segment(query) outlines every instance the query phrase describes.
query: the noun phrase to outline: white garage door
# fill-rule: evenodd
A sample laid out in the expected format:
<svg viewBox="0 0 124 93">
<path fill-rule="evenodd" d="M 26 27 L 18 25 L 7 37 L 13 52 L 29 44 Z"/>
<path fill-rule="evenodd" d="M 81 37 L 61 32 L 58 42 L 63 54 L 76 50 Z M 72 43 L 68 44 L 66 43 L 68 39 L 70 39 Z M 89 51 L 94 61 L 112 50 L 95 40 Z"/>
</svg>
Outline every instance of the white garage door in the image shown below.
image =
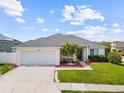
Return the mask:
<svg viewBox="0 0 124 93">
<path fill-rule="evenodd" d="M 35 51 L 31 52 L 21 52 L 21 64 L 24 65 L 55 65 L 55 51 Z"/>
</svg>

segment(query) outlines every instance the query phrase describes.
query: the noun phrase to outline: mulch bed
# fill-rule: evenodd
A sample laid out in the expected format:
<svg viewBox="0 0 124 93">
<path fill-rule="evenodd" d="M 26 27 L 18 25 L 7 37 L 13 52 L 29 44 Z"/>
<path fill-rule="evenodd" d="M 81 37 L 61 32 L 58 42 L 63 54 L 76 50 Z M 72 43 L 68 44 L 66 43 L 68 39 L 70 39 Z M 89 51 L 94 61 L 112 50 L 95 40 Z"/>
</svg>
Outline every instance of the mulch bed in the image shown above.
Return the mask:
<svg viewBox="0 0 124 93">
<path fill-rule="evenodd" d="M 67 62 L 61 62 L 59 66 L 56 67 L 75 67 L 79 68 L 80 67 L 84 67 L 80 64 L 81 63 L 77 61 L 75 64 L 76 65 L 68 65 Z"/>
</svg>

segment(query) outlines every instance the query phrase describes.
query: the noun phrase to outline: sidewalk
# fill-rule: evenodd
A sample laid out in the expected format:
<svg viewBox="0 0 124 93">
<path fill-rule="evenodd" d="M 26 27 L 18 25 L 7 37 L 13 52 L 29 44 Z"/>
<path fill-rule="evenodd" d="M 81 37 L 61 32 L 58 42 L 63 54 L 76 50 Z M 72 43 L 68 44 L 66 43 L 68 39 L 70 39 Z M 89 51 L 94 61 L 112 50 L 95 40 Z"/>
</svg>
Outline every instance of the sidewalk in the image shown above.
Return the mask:
<svg viewBox="0 0 124 93">
<path fill-rule="evenodd" d="M 91 84 L 77 83 L 56 83 L 56 87 L 60 90 L 66 90 L 79 91 L 106 91 L 111 92 L 109 91 L 114 92 L 124 92 L 124 86 L 122 85 L 111 85 L 97 84 Z"/>
</svg>

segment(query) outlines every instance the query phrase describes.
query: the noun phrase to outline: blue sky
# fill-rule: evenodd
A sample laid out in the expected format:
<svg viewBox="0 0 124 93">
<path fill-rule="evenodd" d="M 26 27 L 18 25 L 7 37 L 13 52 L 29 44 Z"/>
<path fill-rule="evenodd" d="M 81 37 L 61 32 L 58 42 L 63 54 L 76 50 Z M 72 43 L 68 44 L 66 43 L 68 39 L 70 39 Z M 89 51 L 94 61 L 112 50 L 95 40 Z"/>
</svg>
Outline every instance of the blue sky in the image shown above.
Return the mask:
<svg viewBox="0 0 124 93">
<path fill-rule="evenodd" d="M 87 39 L 94 41 L 116 41 L 114 40 L 124 41 L 124 8 L 123 3 L 124 5 L 124 0 L 1 0 L 0 3 L 0 33 L 22 41 L 25 41 L 41 37 L 44 37 L 52 34 L 59 33 L 67 34 L 71 34 Z"/>
</svg>

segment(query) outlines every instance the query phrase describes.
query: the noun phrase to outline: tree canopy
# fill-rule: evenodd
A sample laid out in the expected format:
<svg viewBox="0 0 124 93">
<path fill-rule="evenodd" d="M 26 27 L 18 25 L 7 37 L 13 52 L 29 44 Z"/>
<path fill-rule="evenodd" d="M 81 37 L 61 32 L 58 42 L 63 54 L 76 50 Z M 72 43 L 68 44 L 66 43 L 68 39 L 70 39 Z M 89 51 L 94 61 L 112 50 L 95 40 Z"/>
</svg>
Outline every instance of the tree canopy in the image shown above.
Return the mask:
<svg viewBox="0 0 124 93">
<path fill-rule="evenodd" d="M 66 42 L 63 46 L 62 44 L 63 49 L 63 53 L 67 56 L 69 57 L 73 57 L 74 54 L 78 53 L 79 49 L 80 49 L 78 45 L 73 43 L 70 43 Z"/>
</svg>

